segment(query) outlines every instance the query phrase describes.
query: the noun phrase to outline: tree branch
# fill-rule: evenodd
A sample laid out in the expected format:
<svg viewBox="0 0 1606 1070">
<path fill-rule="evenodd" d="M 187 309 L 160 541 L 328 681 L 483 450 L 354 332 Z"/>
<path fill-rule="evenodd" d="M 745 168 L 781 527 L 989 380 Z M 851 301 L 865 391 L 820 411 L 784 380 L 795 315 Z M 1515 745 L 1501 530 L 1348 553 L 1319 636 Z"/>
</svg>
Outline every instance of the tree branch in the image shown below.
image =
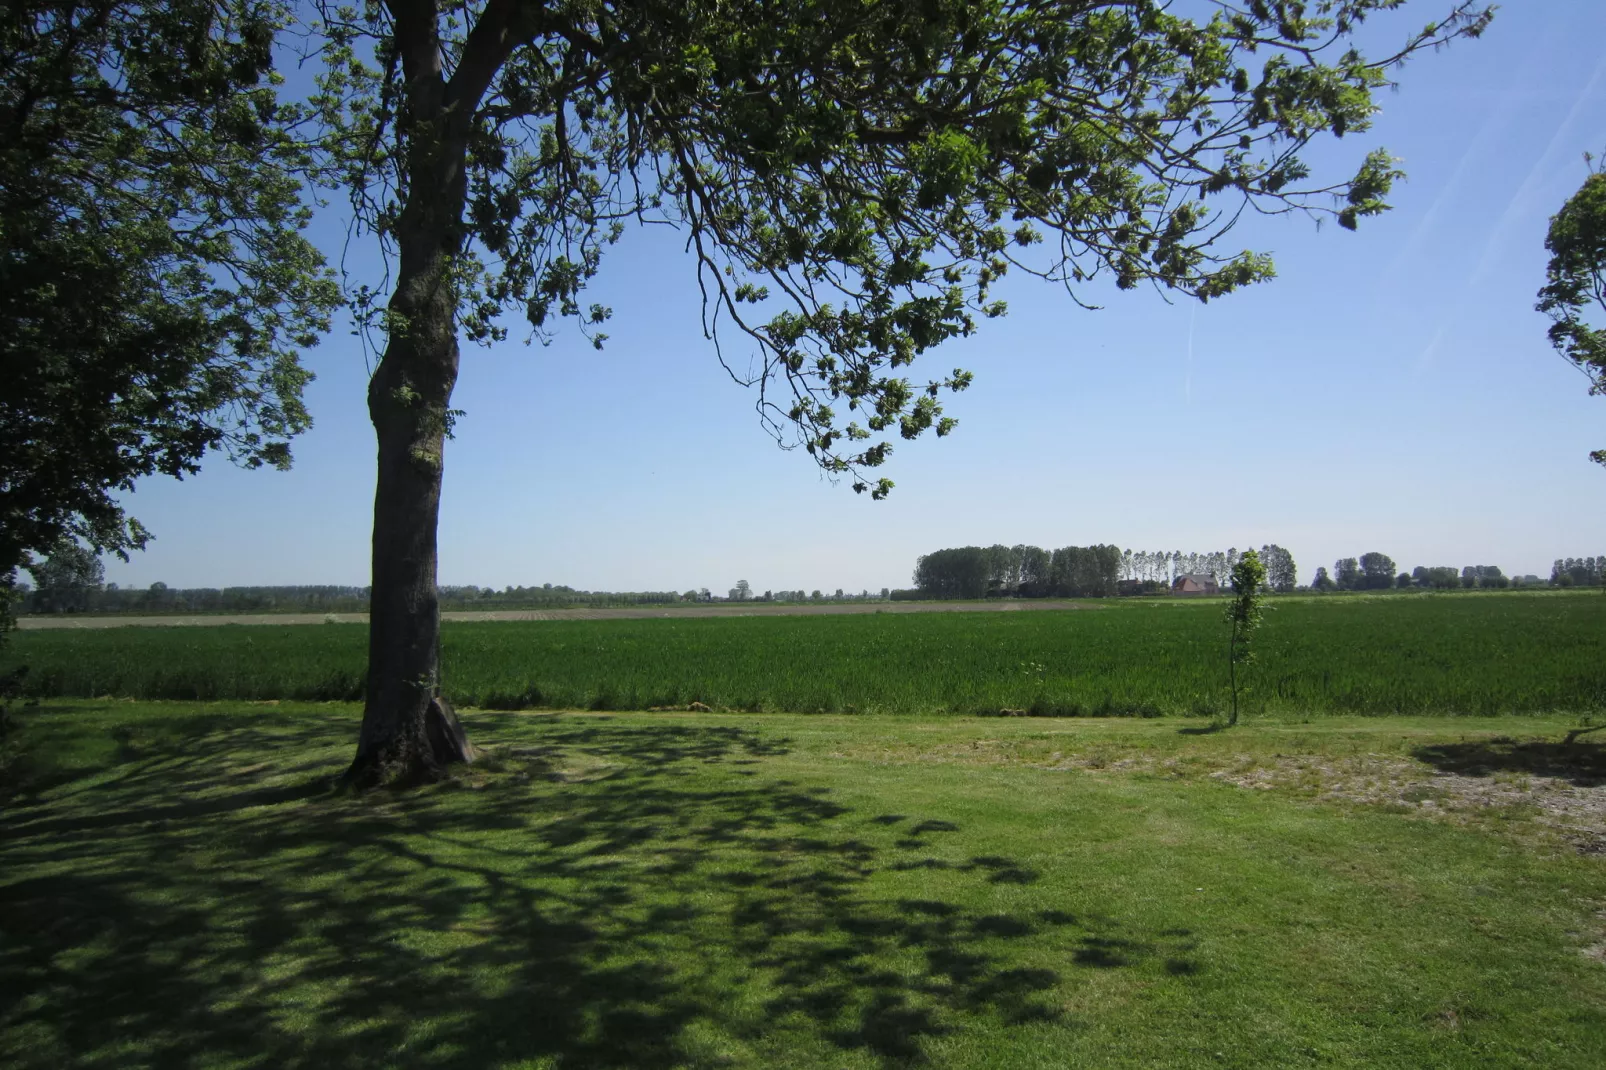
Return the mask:
<svg viewBox="0 0 1606 1070">
<path fill-rule="evenodd" d="M 490 0 L 465 40 L 461 59 L 447 86 L 444 103 L 449 112 L 466 115 L 475 109 L 496 75 L 516 47 L 530 38 L 528 33 L 519 33 L 515 21 L 521 13 L 515 0 Z"/>
</svg>

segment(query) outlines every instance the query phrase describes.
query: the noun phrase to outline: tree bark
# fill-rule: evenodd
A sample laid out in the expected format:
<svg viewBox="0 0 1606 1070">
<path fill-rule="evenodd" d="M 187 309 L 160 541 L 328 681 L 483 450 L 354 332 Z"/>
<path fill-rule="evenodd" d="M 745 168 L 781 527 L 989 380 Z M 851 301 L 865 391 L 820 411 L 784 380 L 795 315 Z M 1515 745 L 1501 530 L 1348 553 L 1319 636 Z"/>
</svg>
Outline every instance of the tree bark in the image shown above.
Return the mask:
<svg viewBox="0 0 1606 1070">
<path fill-rule="evenodd" d="M 439 270 L 402 272 L 391 310 L 407 312 L 405 333 L 393 332 L 369 389 L 369 407 L 379 446 L 372 545 L 369 658 L 364 713 L 357 755 L 346 778 L 358 788 L 385 782 L 418 782 L 438 779 L 450 764 L 472 760 L 473 752 L 450 707 L 440 695 L 437 532 L 446 414 L 457 371 L 458 353 L 451 310 L 440 310 L 430 292 L 447 285 Z"/>
<path fill-rule="evenodd" d="M 449 704 L 440 695 L 437 523 L 451 396 L 459 366 L 453 262 L 463 247 L 468 123 L 461 107 L 453 107 L 440 68 L 432 11 L 427 18 L 398 16 L 397 33 L 406 68 L 406 109 L 399 122 L 407 127 L 407 199 L 395 227 L 399 272 L 390 303 L 387 345 L 369 386 L 368 403 L 378 448 L 372 551 L 369 659 L 363 721 L 356 755 L 345 782 L 361 789 L 382 783 L 405 784 L 439 779 L 451 764 L 473 760 L 474 753 Z"/>
<path fill-rule="evenodd" d="M 1231 692 L 1231 710 L 1229 722 L 1229 726 L 1235 726 L 1238 718 L 1238 690 L 1236 682 L 1236 660 L 1235 656 L 1236 648 L 1237 627 L 1235 623 L 1229 642 L 1229 668 Z"/>
<path fill-rule="evenodd" d="M 397 321 L 369 388 L 369 407 L 377 438 L 378 460 L 372 543 L 369 656 L 364 715 L 357 754 L 346 779 L 360 788 L 383 782 L 416 782 L 438 779 L 450 764 L 472 760 L 473 752 L 451 708 L 440 695 L 437 529 L 447 414 L 459 360 L 447 270 L 448 252 L 422 232 L 399 237 L 402 265 L 391 307 Z"/>
</svg>

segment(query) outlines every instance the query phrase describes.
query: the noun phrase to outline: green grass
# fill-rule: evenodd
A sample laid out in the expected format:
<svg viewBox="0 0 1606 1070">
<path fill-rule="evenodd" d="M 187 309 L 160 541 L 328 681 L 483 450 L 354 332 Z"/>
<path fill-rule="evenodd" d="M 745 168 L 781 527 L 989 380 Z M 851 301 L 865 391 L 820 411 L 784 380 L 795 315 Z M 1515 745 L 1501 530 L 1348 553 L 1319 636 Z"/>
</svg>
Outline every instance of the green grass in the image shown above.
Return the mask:
<svg viewBox="0 0 1606 1070">
<path fill-rule="evenodd" d="M 445 624 L 445 689 L 460 704 L 505 709 L 536 708 L 639 709 L 701 702 L 717 709 L 813 712 L 980 713 L 1019 709 L 1042 715 L 1217 713 L 1226 699 L 1225 630 L 1218 602 L 1120 602 L 1081 611 Z M 1606 598 L 1590 592 L 1276 600 L 1256 641 L 1260 659 L 1250 672 L 1249 710 L 1260 713 L 1475 714 L 1587 713 L 1606 709 L 1606 666 L 1600 657 L 1600 637 L 1606 633 Z M 31 665 L 28 687 L 35 696 L 121 696 L 147 699 L 354 700 L 361 696 L 367 629 L 359 625 L 40 630 L 16 633 L 8 659 Z"/>
<path fill-rule="evenodd" d="M 1598 746 L 1568 752 L 1510 737 L 1512 721 L 1324 718 L 1211 733 L 1162 720 L 1042 721 L 791 716 L 466 713 L 466 725 L 490 757 L 451 783 L 407 794 L 333 797 L 323 787 L 350 754 L 358 712 L 350 706 L 157 705 L 111 702 L 24 709 L 11 739 L 0 841 L 0 1064 L 9 1067 L 896 1067 L 1598 1067 L 1606 1064 L 1606 966 L 1586 952 L 1606 940 L 1606 868 L 1520 806 L 1435 819 L 1411 803 L 1330 799 L 1304 779 L 1256 792 L 1221 780 L 1260 769 L 1391 767 L 1413 784 L 1446 767 L 1513 784 L 1539 770 L 1582 780 L 1606 771 Z M 1533 719 L 1520 732 L 1558 733 L 1567 721 Z"/>
</svg>

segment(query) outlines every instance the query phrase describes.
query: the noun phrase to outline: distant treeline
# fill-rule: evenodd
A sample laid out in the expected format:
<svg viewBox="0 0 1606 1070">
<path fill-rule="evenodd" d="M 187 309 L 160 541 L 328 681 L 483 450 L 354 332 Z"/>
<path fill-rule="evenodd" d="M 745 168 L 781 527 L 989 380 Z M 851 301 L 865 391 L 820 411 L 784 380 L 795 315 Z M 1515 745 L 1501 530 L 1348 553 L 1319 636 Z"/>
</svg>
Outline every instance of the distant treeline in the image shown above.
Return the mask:
<svg viewBox="0 0 1606 1070">
<path fill-rule="evenodd" d="M 1181 576 L 1207 577 L 1224 590 L 1230 586 L 1232 572 L 1242 555 L 1236 547 L 1222 551 L 1197 552 L 1165 551 L 1122 551 L 1122 580 L 1168 588 Z M 1276 544 L 1267 544 L 1260 548 L 1259 555 L 1266 569 L 1268 586 L 1275 590 L 1285 592 L 1294 590 L 1297 584 L 1297 566 L 1291 552 Z"/>
<path fill-rule="evenodd" d="M 86 612 L 111 614 L 166 613 L 363 613 L 369 609 L 369 588 L 352 586 L 263 586 L 212 588 L 171 588 L 162 582 L 146 588 L 120 588 L 116 584 L 55 586 L 24 590 L 20 610 L 24 613 Z M 546 585 L 539 587 L 510 587 L 499 590 L 474 586 L 444 586 L 439 589 L 440 606 L 449 610 L 543 608 L 671 603 L 683 600 L 677 592 L 585 592 L 565 586 Z"/>
<path fill-rule="evenodd" d="M 938 550 L 917 559 L 912 589 L 891 592 L 894 599 L 976 599 L 992 597 L 1100 597 L 1167 593 L 1183 577 L 1193 577 L 1204 590 L 1228 590 L 1232 572 L 1243 554 L 1237 548 L 1205 552 L 1123 550 L 1112 545 L 1074 546 L 1048 551 L 1031 545 L 971 546 Z M 1545 586 L 1546 581 L 1535 575 L 1506 576 L 1500 567 L 1491 565 L 1416 567 L 1411 573 L 1399 572 L 1393 559 L 1379 551 L 1337 560 L 1332 573 L 1320 566 L 1309 588 L 1300 588 L 1293 554 L 1274 543 L 1258 549 L 1267 574 L 1267 587 L 1280 592 L 1376 591 L 1390 589 L 1455 590 Z M 1555 587 L 1600 586 L 1606 582 L 1605 556 L 1557 559 L 1547 584 Z"/>
<path fill-rule="evenodd" d="M 1499 566 L 1485 565 L 1416 567 L 1409 573 L 1397 571 L 1394 560 L 1381 552 L 1371 552 L 1356 558 L 1343 558 L 1337 561 L 1331 576 L 1325 567 L 1318 568 L 1310 589 L 1317 592 L 1338 591 L 1369 591 L 1412 588 L 1437 590 L 1476 589 L 1497 589 L 1545 586 L 1547 582 L 1534 574 L 1507 576 Z M 1547 584 L 1558 587 L 1599 586 L 1606 567 L 1606 557 L 1558 558 Z"/>
<path fill-rule="evenodd" d="M 1600 586 L 1606 578 L 1606 555 L 1595 557 L 1556 559 L 1549 582 L 1557 586 Z"/>
<path fill-rule="evenodd" d="M 1226 590 L 1241 553 L 1236 548 L 1202 553 L 1123 550 L 1109 544 L 1048 550 L 1028 545 L 949 548 L 918 558 L 913 589 L 882 592 L 754 591 L 743 580 L 730 593 L 730 600 L 788 602 L 893 599 L 976 599 L 992 597 L 1099 597 L 1166 593 L 1181 576 L 1192 576 Z M 368 611 L 368 587 L 319 585 L 171 588 L 160 582 L 141 589 L 101 583 L 97 561 L 91 574 L 39 568 L 34 575 L 50 579 L 36 588 L 19 584 L 21 613 L 186 614 L 233 613 L 360 613 Z M 1337 561 L 1332 574 L 1320 567 L 1308 591 L 1369 591 L 1406 588 L 1444 590 L 1548 585 L 1535 575 L 1506 576 L 1497 565 L 1422 567 L 1405 574 L 1386 554 L 1373 552 Z M 718 601 L 707 589 L 649 592 L 599 592 L 549 584 L 535 587 L 442 586 L 438 592 L 443 610 L 597 607 Z M 1596 587 L 1606 582 L 1606 556 L 1557 558 L 1547 584 L 1554 587 Z M 1284 592 L 1296 590 L 1296 565 L 1290 552 L 1274 543 L 1260 548 L 1270 588 Z"/>
<path fill-rule="evenodd" d="M 989 547 L 968 546 L 935 551 L 917 559 L 912 591 L 895 592 L 894 597 L 910 598 L 955 599 L 995 597 L 1106 597 L 1121 594 L 1144 594 L 1164 592 L 1182 575 L 1196 575 L 1225 588 L 1242 554 L 1237 548 L 1201 553 L 1131 551 L 1107 543 L 1088 547 L 1069 546 L 1051 551 L 1029 545 L 1005 546 L 1000 544 Z M 1297 578 L 1292 554 L 1273 543 L 1260 549 L 1272 588 L 1293 591 Z"/>
<path fill-rule="evenodd" d="M 290 611 L 309 612 L 365 612 L 368 607 L 368 587 L 320 585 L 231 587 L 223 588 L 172 588 L 159 581 L 147 588 L 124 588 L 114 584 L 53 584 L 24 591 L 20 608 L 22 613 L 89 612 L 102 613 L 240 613 Z"/>
<path fill-rule="evenodd" d="M 912 582 L 921 597 L 962 599 L 1004 596 L 1033 597 L 1114 595 L 1120 576 L 1121 549 L 1112 545 L 1061 548 L 1050 552 L 1036 546 L 994 546 L 985 548 L 973 546 L 940 550 L 918 558 Z"/>
</svg>

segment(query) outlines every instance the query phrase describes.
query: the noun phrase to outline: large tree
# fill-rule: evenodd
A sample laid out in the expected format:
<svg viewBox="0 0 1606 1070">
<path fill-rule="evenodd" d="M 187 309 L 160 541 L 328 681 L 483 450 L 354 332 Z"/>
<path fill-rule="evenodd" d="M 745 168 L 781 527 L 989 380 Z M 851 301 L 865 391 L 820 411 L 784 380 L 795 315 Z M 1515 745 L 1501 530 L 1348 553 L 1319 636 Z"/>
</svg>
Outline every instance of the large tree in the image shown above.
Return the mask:
<svg viewBox="0 0 1606 1070">
<path fill-rule="evenodd" d="M 243 465 L 289 465 L 289 438 L 308 425 L 298 349 L 315 342 L 340 294 L 300 231 L 307 224 L 303 175 L 314 157 L 297 130 L 298 112 L 280 107 L 272 48 L 290 13 L 277 0 L 173 0 L 159 4 L 90 0 L 17 0 L 0 11 L 0 617 L 7 611 L 9 581 L 30 556 L 79 537 L 96 550 L 122 553 L 145 544 L 147 533 L 113 497 L 147 474 L 193 474 L 207 451 L 221 448 Z"/>
<path fill-rule="evenodd" d="M 1254 0 L 1219 7 L 1206 24 L 1174 15 L 1163 0 L 930 0 L 917 4 L 830 0 L 466 0 L 368 0 L 355 9 L 324 5 L 318 54 L 328 61 L 318 98 L 360 219 L 392 253 L 389 292 L 356 295 L 383 349 L 367 395 L 378 442 L 369 674 L 353 781 L 432 774 L 465 751 L 437 688 L 436 521 L 460 342 L 500 339 L 499 314 L 518 309 L 537 333 L 570 316 L 600 344 L 609 309 L 582 303 L 583 289 L 626 222 L 653 218 L 683 228 L 704 291 L 705 326 L 719 353 L 739 343 L 756 356 L 757 409 L 776 437 L 878 498 L 892 485 L 875 474 L 898 438 L 950 431 L 938 398 L 970 383 L 962 370 L 913 382 L 906 369 L 923 352 L 1004 311 L 991 287 L 1013 267 L 1065 284 L 1076 296 L 1100 275 L 1127 289 L 1150 282 L 1206 300 L 1272 276 L 1269 257 L 1224 248 L 1222 237 L 1244 209 L 1312 212 L 1349 227 L 1380 210 L 1397 171 L 1386 152 L 1371 151 L 1352 176 L 1314 179 L 1300 155 L 1314 138 L 1365 131 L 1389 69 L 1411 53 L 1484 28 L 1483 6 L 1463 2 L 1387 55 L 1367 59 L 1349 44 L 1362 21 L 1400 0 Z"/>
<path fill-rule="evenodd" d="M 1355 590 L 1360 589 L 1362 576 L 1361 567 L 1357 558 L 1343 558 L 1335 562 L 1334 571 L 1334 582 L 1339 590 Z"/>
<path fill-rule="evenodd" d="M 1606 323 L 1593 327 L 1587 317 L 1606 315 L 1606 170 L 1592 170 L 1579 190 L 1572 195 L 1550 222 L 1545 247 L 1552 254 L 1547 269 L 1546 284 L 1539 292 L 1538 309 L 1553 318 L 1548 334 L 1554 347 L 1588 377 L 1590 394 L 1606 394 Z M 1592 451 L 1590 459 L 1606 465 L 1606 449 Z"/>
<path fill-rule="evenodd" d="M 1395 564 L 1391 558 L 1380 552 L 1368 552 L 1359 558 L 1360 574 L 1357 586 L 1362 589 L 1386 589 L 1392 585 L 1397 574 Z"/>
<path fill-rule="evenodd" d="M 1297 568 L 1291 552 L 1275 544 L 1262 546 L 1259 556 L 1267 574 L 1266 583 L 1269 588 L 1280 593 L 1291 593 L 1297 585 Z"/>
</svg>

